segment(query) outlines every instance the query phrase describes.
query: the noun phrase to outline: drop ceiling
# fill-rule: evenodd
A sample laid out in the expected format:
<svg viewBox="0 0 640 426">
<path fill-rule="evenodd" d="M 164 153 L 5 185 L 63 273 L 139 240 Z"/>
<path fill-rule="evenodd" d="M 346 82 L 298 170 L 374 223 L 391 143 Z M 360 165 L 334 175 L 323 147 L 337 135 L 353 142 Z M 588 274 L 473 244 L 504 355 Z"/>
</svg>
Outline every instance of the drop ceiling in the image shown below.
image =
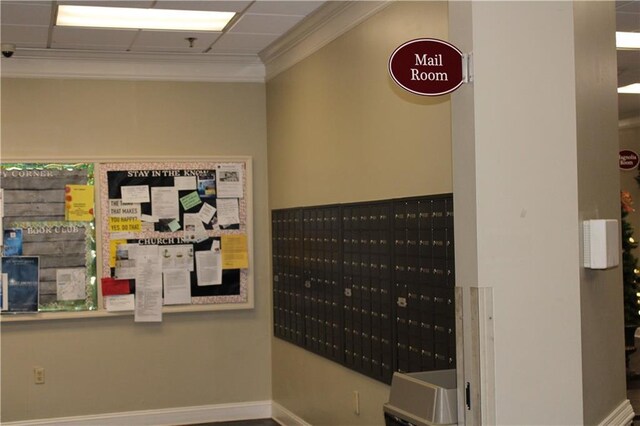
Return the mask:
<svg viewBox="0 0 640 426">
<path fill-rule="evenodd" d="M 352 9 L 363 8 L 362 17 L 368 16 L 382 6 L 369 6 L 375 3 L 383 4 L 388 2 L 352 2 L 240 0 L 228 1 L 206 0 L 108 0 L 104 1 L 68 0 L 0 0 L 1 43 L 14 43 L 17 48 L 14 58 L 24 58 L 23 62 L 3 59 L 2 66 L 12 75 L 36 76 L 28 72 L 39 67 L 39 73 L 52 76 L 62 75 L 99 78 L 109 71 L 114 78 L 134 78 L 137 73 L 146 73 L 148 78 L 200 79 L 222 81 L 264 81 L 264 59 L 291 34 L 298 33 L 302 39 L 311 31 L 304 32 L 305 22 L 324 13 L 326 20 L 331 19 L 340 8 L 346 9 L 348 4 L 352 4 Z M 203 32 L 97 29 L 60 27 L 54 24 L 58 4 L 90 5 L 151 8 L 232 11 L 238 14 L 223 31 L 211 33 Z M 640 0 L 617 0 L 616 5 L 617 30 L 640 32 Z M 618 70 L 619 86 L 640 81 L 640 51 L 622 51 L 618 50 Z M 619 95 L 619 110 L 621 119 L 640 117 L 640 95 Z M 161 64 L 162 70 L 150 67 L 152 63 Z M 316 42 L 316 48 L 328 41 Z M 188 38 L 195 38 L 192 46 Z"/>
<path fill-rule="evenodd" d="M 188 1 L 161 0 L 151 1 L 74 1 L 70 0 L 52 1 L 1 0 L 2 43 L 13 43 L 22 51 L 41 49 L 123 53 L 177 53 L 197 55 L 233 54 L 238 55 L 256 55 L 325 2 L 319 1 Z M 54 25 L 57 6 L 63 4 L 189 10 L 209 10 L 236 12 L 236 16 L 222 32 L 127 30 L 61 27 Z M 191 47 L 188 38 L 195 38 Z"/>
</svg>

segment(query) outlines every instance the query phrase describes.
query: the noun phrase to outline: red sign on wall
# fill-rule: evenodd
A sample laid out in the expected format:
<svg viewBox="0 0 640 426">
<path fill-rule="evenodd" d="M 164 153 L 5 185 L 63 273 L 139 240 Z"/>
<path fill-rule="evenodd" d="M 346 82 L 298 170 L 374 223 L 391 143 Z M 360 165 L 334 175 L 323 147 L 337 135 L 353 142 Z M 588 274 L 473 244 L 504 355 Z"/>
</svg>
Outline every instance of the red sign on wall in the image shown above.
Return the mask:
<svg viewBox="0 0 640 426">
<path fill-rule="evenodd" d="M 425 96 L 438 96 L 447 94 L 457 89 L 463 82 L 463 68 L 462 64 L 463 54 L 458 48 L 442 40 L 430 38 L 422 38 L 409 41 L 398 47 L 391 55 L 388 66 L 390 75 L 399 86 L 412 93 Z"/>
<path fill-rule="evenodd" d="M 637 153 L 633 151 L 629 150 L 620 150 L 619 153 L 619 168 L 622 170 L 632 170 L 638 167 L 640 161 Z"/>
</svg>

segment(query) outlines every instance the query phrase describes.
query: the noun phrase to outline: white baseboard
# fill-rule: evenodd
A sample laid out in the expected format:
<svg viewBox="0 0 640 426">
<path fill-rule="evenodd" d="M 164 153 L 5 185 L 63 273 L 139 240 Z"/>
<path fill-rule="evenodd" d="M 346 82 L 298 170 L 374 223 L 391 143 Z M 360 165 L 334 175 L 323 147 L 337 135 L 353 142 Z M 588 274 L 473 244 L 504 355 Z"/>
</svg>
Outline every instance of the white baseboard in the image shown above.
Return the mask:
<svg viewBox="0 0 640 426">
<path fill-rule="evenodd" d="M 625 400 L 617 407 L 604 419 L 599 424 L 599 426 L 613 426 L 630 425 L 634 417 L 634 412 L 631 404 L 629 400 Z"/>
<path fill-rule="evenodd" d="M 297 416 L 276 402 L 272 402 L 272 418 L 282 426 L 312 426 L 306 422 L 301 418 Z"/>
<path fill-rule="evenodd" d="M 171 409 L 150 410 L 103 414 L 99 415 L 81 416 L 10 422 L 3 422 L 3 426 L 28 426 L 35 425 L 78 426 L 160 426 L 183 425 L 212 422 L 272 418 L 272 401 L 254 401 L 254 402 L 187 407 Z"/>
</svg>

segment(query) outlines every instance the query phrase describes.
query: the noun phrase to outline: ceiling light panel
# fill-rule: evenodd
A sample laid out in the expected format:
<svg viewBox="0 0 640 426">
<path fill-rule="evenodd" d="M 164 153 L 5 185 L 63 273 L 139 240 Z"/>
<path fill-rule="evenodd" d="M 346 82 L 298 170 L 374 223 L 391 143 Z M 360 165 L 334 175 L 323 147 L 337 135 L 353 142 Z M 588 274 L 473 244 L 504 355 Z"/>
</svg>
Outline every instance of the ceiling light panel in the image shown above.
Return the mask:
<svg viewBox="0 0 640 426">
<path fill-rule="evenodd" d="M 640 32 L 616 32 L 616 47 L 619 49 L 640 49 Z"/>
<path fill-rule="evenodd" d="M 640 94 L 640 83 L 635 83 L 622 87 L 618 88 L 618 93 L 623 94 Z"/>
<path fill-rule="evenodd" d="M 119 8 L 65 5 L 60 5 L 58 9 L 57 26 L 93 27 L 97 28 L 175 30 L 188 31 L 221 31 L 234 16 L 234 12 L 222 12 L 161 9 Z"/>
</svg>

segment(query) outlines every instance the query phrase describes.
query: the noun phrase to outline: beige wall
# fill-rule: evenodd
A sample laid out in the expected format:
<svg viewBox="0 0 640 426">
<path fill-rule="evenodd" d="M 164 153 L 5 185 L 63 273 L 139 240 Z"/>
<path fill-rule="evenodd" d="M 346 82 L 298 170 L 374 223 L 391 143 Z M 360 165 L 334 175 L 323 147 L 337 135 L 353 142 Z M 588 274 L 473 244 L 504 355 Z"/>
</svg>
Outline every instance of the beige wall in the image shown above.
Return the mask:
<svg viewBox="0 0 640 426">
<path fill-rule="evenodd" d="M 452 191 L 451 172 L 450 112 L 449 97 L 423 98 L 405 93 L 393 83 L 387 73 L 387 61 L 394 49 L 405 41 L 420 37 L 447 38 L 447 4 L 432 2 L 401 2 L 393 4 L 285 72 L 267 83 L 270 202 L 271 209 L 299 206 L 369 200 L 448 192 Z M 388 397 L 389 387 L 278 339 L 273 339 L 273 399 L 314 425 L 371 425 L 383 423 L 382 406 Z M 360 392 L 361 415 L 354 415 L 352 399 L 353 391 Z"/>
<path fill-rule="evenodd" d="M 2 374 L 2 421 L 57 417 L 250 401 L 270 400 L 271 391 L 268 258 L 268 231 L 265 88 L 263 84 L 226 84 L 16 79 L 2 79 L 1 158 L 45 159 L 50 158 L 147 158 L 152 157 L 246 155 L 253 157 L 255 285 L 255 310 L 164 315 L 162 324 L 135 324 L 132 317 L 102 318 L 2 324 L 1 356 Z M 46 368 L 46 385 L 34 385 L 32 375 L 34 365 Z"/>
</svg>

